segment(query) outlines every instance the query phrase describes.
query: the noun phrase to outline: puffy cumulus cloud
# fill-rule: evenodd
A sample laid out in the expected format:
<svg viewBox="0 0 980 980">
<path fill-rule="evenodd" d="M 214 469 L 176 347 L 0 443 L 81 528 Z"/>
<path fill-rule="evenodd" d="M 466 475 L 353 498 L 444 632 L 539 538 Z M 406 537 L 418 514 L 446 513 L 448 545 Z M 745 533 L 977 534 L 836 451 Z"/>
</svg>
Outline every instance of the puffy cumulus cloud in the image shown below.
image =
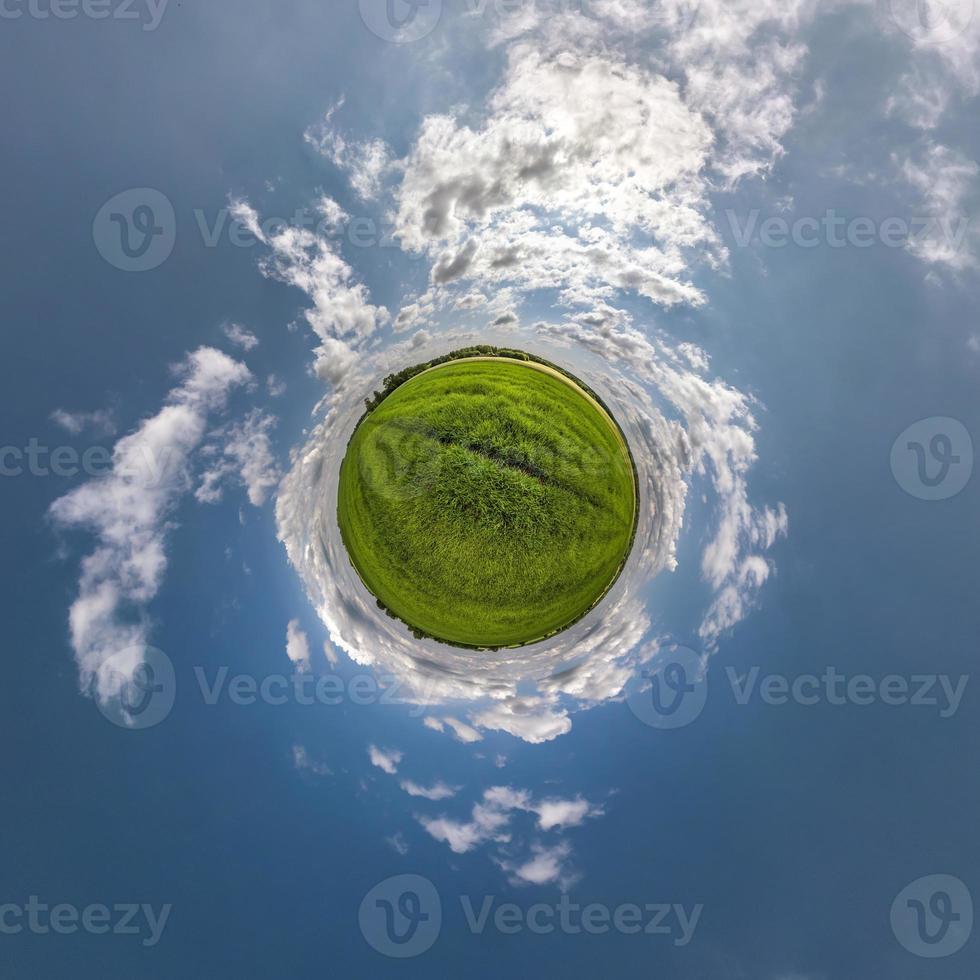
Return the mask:
<svg viewBox="0 0 980 980">
<path fill-rule="evenodd" d="M 570 869 L 569 864 L 572 848 L 568 842 L 562 841 L 552 847 L 534 843 L 531 848 L 531 856 L 523 861 L 504 858 L 497 859 L 496 863 L 507 873 L 509 881 L 515 886 L 528 885 L 543 885 L 558 884 L 563 891 L 568 891 L 581 877 Z"/>
<path fill-rule="evenodd" d="M 862 43 L 885 36 L 902 51 L 881 111 L 925 133 L 935 130 L 952 109 L 980 94 L 980 22 L 971 0 L 890 0 L 886 3 L 846 0 L 821 5 L 808 0 L 662 0 L 652 4 L 631 0 L 595 0 L 576 9 L 540 4 L 487 21 L 492 42 L 507 45 L 512 59 L 527 45 L 545 59 L 589 58 L 645 67 L 650 77 L 661 75 L 673 81 L 685 110 L 701 120 L 712 136 L 695 175 L 727 190 L 749 177 L 766 177 L 785 152 L 784 143 L 801 111 L 799 85 L 809 54 L 808 37 L 817 18 L 854 7 L 852 38 Z M 960 269 L 973 260 L 944 234 L 910 250 L 928 264 Z M 908 164 L 940 178 L 951 176 L 949 161 L 929 160 L 920 152 Z M 941 152 L 962 162 L 969 149 L 948 146 Z M 817 100 L 826 83 L 818 79 Z"/>
<path fill-rule="evenodd" d="M 686 278 L 685 250 L 694 249 L 720 255 L 717 238 L 704 216 L 706 185 L 702 174 L 713 136 L 701 116 L 687 107 L 676 84 L 663 76 L 609 56 L 571 52 L 544 54 L 531 45 L 517 44 L 509 52 L 506 78 L 489 100 L 485 120 L 475 129 L 452 115 L 432 115 L 424 121 L 397 191 L 396 236 L 406 248 L 431 255 L 433 285 L 479 280 L 482 288 L 511 286 L 525 290 L 560 287 L 564 301 L 590 304 L 619 290 L 634 291 L 662 305 L 702 302 L 703 296 Z"/>
<path fill-rule="evenodd" d="M 562 829 L 579 826 L 588 818 L 596 817 L 602 815 L 603 809 L 580 797 L 573 800 L 551 799 L 544 800 L 537 804 L 532 806 L 531 810 L 538 815 L 538 826 L 544 831 L 555 829 Z"/>
<path fill-rule="evenodd" d="M 394 749 L 381 749 L 374 745 L 370 745 L 368 749 L 369 757 L 372 764 L 390 775 L 396 775 L 398 766 L 404 757 L 401 751 Z"/>
<path fill-rule="evenodd" d="M 222 499 L 225 482 L 234 476 L 246 489 L 250 503 L 257 507 L 262 506 L 279 480 L 281 475 L 275 458 L 271 435 L 278 420 L 255 408 L 240 421 L 217 430 L 201 452 L 210 462 L 194 495 L 202 503 L 215 503 Z"/>
<path fill-rule="evenodd" d="M 252 350 L 259 345 L 259 341 L 255 334 L 250 331 L 242 325 L 234 323 L 228 323 L 223 326 L 222 330 L 227 339 L 234 345 L 247 352 Z"/>
<path fill-rule="evenodd" d="M 503 830 L 510 820 L 506 813 L 493 807 L 477 804 L 473 809 L 471 821 L 462 822 L 455 821 L 445 817 L 436 818 L 418 817 L 419 821 L 423 827 L 435 840 L 446 843 L 455 854 L 464 854 L 489 841 L 505 842 L 510 840 L 510 836 Z"/>
<path fill-rule="evenodd" d="M 650 65 L 677 81 L 685 106 L 711 127 L 712 145 L 706 163 L 714 176 L 729 187 L 745 176 L 766 174 L 783 151 L 782 141 L 796 118 L 795 84 L 808 52 L 801 29 L 813 19 L 818 6 L 807 0 L 667 0 L 593 0 L 581 5 L 530 4 L 530 11 L 523 10 L 488 21 L 491 43 L 515 45 L 526 43 L 555 57 L 572 50 L 606 58 L 613 52 L 619 60 Z"/>
<path fill-rule="evenodd" d="M 484 791 L 482 798 L 473 806 L 468 820 L 455 820 L 444 815 L 434 818 L 422 815 L 416 818 L 430 836 L 446 844 L 455 854 L 464 854 L 486 845 L 502 848 L 492 858 L 515 884 L 548 884 L 557 882 L 566 888 L 574 879 L 568 864 L 572 847 L 564 840 L 546 845 L 532 841 L 529 856 L 517 857 L 520 848 L 515 839 L 514 816 L 523 812 L 536 816 L 535 826 L 538 831 L 547 833 L 581 826 L 587 819 L 600 817 L 604 809 L 580 797 L 569 799 L 551 798 L 535 802 L 531 791 L 505 786 L 493 786 Z"/>
<path fill-rule="evenodd" d="M 783 153 L 782 141 L 795 119 L 795 82 L 808 52 L 800 37 L 800 25 L 814 15 L 814 5 L 807 0 L 700 0 L 692 17 L 690 0 L 663 0 L 673 27 L 670 33 L 669 52 L 673 64 L 682 77 L 686 104 L 709 120 L 717 139 L 711 167 L 730 185 L 747 176 L 765 174 Z"/>
<path fill-rule="evenodd" d="M 301 628 L 298 620 L 292 620 L 287 624 L 286 651 L 287 657 L 297 670 L 301 672 L 310 671 L 310 648 L 307 635 Z"/>
<path fill-rule="evenodd" d="M 488 842 L 505 843 L 512 839 L 508 829 L 514 812 L 519 811 L 539 814 L 538 826 L 544 830 L 580 825 L 587 817 L 601 816 L 603 810 L 581 799 L 567 800 L 552 799 L 536 805 L 529 791 L 505 786 L 494 786 L 485 790 L 481 800 L 474 805 L 468 821 L 456 821 L 444 816 L 434 819 L 423 815 L 416 818 L 431 836 L 448 844 L 455 853 L 466 853 Z"/>
<path fill-rule="evenodd" d="M 94 535 L 97 546 L 82 562 L 78 593 L 69 613 L 71 641 L 79 668 L 81 688 L 106 702 L 119 694 L 144 662 L 141 654 L 113 660 L 113 670 L 99 670 L 114 655 L 145 646 L 149 635 L 144 609 L 160 590 L 167 564 L 166 539 L 173 526 L 172 514 L 178 500 L 193 485 L 192 458 L 206 436 L 209 415 L 223 408 L 232 389 L 246 384 L 252 376 L 244 365 L 213 348 L 202 347 L 190 354 L 176 370 L 181 382 L 168 395 L 163 408 L 114 445 L 112 471 L 102 478 L 90 480 L 54 502 L 49 513 L 57 527 L 86 529 Z"/>
<path fill-rule="evenodd" d="M 512 696 L 473 714 L 473 722 L 483 728 L 503 731 L 534 744 L 550 741 L 571 730 L 571 722 L 566 709 L 556 709 L 544 699 Z"/>
</svg>

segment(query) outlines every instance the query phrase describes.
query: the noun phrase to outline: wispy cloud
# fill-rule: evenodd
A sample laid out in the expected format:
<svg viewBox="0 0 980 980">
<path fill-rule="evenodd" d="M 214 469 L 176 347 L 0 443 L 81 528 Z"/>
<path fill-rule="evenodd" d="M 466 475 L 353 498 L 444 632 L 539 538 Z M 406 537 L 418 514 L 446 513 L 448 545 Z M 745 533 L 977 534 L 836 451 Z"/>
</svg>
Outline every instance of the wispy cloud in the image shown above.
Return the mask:
<svg viewBox="0 0 980 980">
<path fill-rule="evenodd" d="M 333 775 L 332 770 L 324 762 L 312 759 L 304 746 L 297 744 L 293 746 L 293 757 L 294 767 L 301 772 L 305 772 L 320 777 L 324 777 Z"/>
<path fill-rule="evenodd" d="M 71 434 L 78 435 L 87 430 L 91 430 L 104 435 L 111 435 L 115 433 L 116 427 L 112 413 L 108 410 L 97 410 L 86 412 L 70 412 L 63 409 L 58 409 L 51 413 L 51 420 Z"/>
<path fill-rule="evenodd" d="M 430 787 L 423 786 L 411 780 L 401 780 L 400 786 L 408 795 L 433 801 L 439 801 L 454 797 L 459 792 L 459 787 L 453 787 L 439 780 Z"/>
<path fill-rule="evenodd" d="M 167 564 L 166 544 L 175 504 L 191 485 L 191 459 L 206 435 L 209 414 L 223 408 L 231 390 L 250 381 L 248 368 L 214 348 L 200 347 L 175 369 L 182 382 L 169 393 L 163 408 L 115 444 L 112 471 L 103 478 L 88 481 L 54 503 L 49 511 L 57 527 L 86 529 L 94 535 L 97 547 L 83 560 L 77 596 L 70 609 L 70 633 L 84 691 L 92 690 L 102 700 L 116 696 L 144 661 L 138 649 L 147 643 L 149 626 L 142 612 L 159 591 Z M 113 658 L 113 670 L 99 671 L 108 658 Z M 131 649 L 133 656 L 113 657 Z"/>
</svg>

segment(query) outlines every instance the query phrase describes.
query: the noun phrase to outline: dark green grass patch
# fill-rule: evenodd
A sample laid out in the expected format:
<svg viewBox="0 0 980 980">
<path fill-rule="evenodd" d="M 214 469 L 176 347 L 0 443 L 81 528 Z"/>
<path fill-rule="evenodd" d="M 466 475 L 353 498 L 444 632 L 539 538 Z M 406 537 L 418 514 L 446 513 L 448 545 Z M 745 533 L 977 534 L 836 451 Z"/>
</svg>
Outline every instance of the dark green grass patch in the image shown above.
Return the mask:
<svg viewBox="0 0 980 980">
<path fill-rule="evenodd" d="M 540 640 L 570 626 L 588 612 L 613 584 L 631 548 L 636 519 L 636 494 L 632 461 L 620 430 L 602 407 L 577 385 L 546 368 L 499 359 L 454 361 L 417 375 L 396 388 L 363 418 L 350 443 L 340 474 L 338 518 L 343 539 L 356 570 L 382 607 L 422 635 L 457 645 L 484 648 L 515 646 Z"/>
</svg>

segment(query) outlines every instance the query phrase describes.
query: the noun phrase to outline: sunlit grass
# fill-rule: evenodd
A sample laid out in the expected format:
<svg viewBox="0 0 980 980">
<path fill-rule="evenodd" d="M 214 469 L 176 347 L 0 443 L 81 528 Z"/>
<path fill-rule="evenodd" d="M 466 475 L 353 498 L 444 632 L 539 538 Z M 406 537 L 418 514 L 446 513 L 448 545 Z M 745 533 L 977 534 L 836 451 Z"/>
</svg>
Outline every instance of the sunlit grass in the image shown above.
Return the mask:
<svg viewBox="0 0 980 980">
<path fill-rule="evenodd" d="M 469 360 L 442 365 L 401 385 L 364 419 L 352 439 L 341 470 L 338 517 L 343 537 L 356 570 L 383 606 L 419 633 L 459 645 L 492 647 L 528 644 L 569 626 L 587 612 L 612 584 L 630 548 L 636 515 L 632 464 L 621 435 L 609 416 L 581 390 L 558 377 L 512 360 Z"/>
</svg>

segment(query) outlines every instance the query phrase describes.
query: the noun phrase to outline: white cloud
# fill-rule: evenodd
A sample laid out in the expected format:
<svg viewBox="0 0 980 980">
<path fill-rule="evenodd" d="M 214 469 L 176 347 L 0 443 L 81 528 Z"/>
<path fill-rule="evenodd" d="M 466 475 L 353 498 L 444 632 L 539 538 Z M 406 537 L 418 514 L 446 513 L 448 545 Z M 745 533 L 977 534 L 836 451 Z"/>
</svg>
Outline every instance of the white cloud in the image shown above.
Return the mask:
<svg viewBox="0 0 980 980">
<path fill-rule="evenodd" d="M 298 620 L 293 619 L 287 624 L 286 649 L 287 657 L 299 672 L 306 672 L 310 670 L 310 649 L 307 635 L 301 628 Z"/>
<path fill-rule="evenodd" d="M 397 853 L 402 856 L 406 855 L 409 851 L 409 847 L 401 832 L 397 832 L 393 835 L 385 838 L 386 843 Z"/>
<path fill-rule="evenodd" d="M 391 776 L 397 774 L 397 768 L 404 756 L 402 752 L 392 749 L 381 749 L 374 745 L 370 745 L 368 749 L 369 757 L 372 764 Z"/>
<path fill-rule="evenodd" d="M 111 412 L 107 410 L 98 410 L 87 412 L 70 412 L 62 409 L 58 409 L 51 413 L 51 420 L 71 434 L 78 435 L 84 431 L 90 429 L 102 434 L 113 435 L 117 429 Z"/>
<path fill-rule="evenodd" d="M 482 740 L 483 736 L 475 729 L 454 717 L 449 716 L 443 719 L 445 723 L 452 731 L 457 740 L 464 743 L 474 743 Z"/>
<path fill-rule="evenodd" d="M 293 746 L 293 760 L 295 768 L 302 772 L 307 772 L 319 777 L 324 777 L 333 775 L 332 771 L 325 763 L 312 759 L 304 746 L 297 744 Z"/>
<path fill-rule="evenodd" d="M 263 231 L 256 211 L 246 201 L 236 200 L 231 205 L 231 215 L 271 250 L 259 265 L 265 275 L 301 289 L 312 299 L 313 306 L 305 311 L 305 318 L 321 344 L 316 350 L 315 373 L 322 379 L 337 384 L 351 368 L 356 359 L 355 350 L 389 319 L 388 311 L 371 304 L 366 286 L 354 281 L 354 271 L 337 252 L 335 243 L 323 229 L 323 235 L 309 229 L 285 226 Z M 345 214 L 331 198 L 323 197 L 318 201 L 317 210 L 326 222 L 339 221 Z"/>
<path fill-rule="evenodd" d="M 507 732 L 533 744 L 550 741 L 571 730 L 571 721 L 565 709 L 556 710 L 542 699 L 516 697 L 495 703 L 473 715 L 472 720 L 480 727 Z"/>
<path fill-rule="evenodd" d="M 491 803 L 478 803 L 473 808 L 470 820 L 463 822 L 455 821 L 446 817 L 432 818 L 421 816 L 417 818 L 425 830 L 437 841 L 445 842 L 455 854 L 464 854 L 489 841 L 505 842 L 510 840 L 510 836 L 505 830 L 510 818 L 505 809 Z"/>
<path fill-rule="evenodd" d="M 929 225 L 909 239 L 908 249 L 927 264 L 944 266 L 958 271 L 977 264 L 970 246 L 973 235 L 969 235 L 970 212 L 974 210 L 980 166 L 973 160 L 944 145 L 928 140 L 923 146 L 905 155 L 895 155 L 894 161 L 903 180 L 918 192 L 921 217 L 929 219 Z"/>
<path fill-rule="evenodd" d="M 903 120 L 913 127 L 924 130 L 934 129 L 939 123 L 949 104 L 953 91 L 945 77 L 938 74 L 921 64 L 915 64 L 901 77 L 885 104 L 885 113 Z"/>
<path fill-rule="evenodd" d="M 535 802 L 529 791 L 506 786 L 494 786 L 486 790 L 481 801 L 474 805 L 469 821 L 459 821 L 443 816 L 434 819 L 426 816 L 417 816 L 418 821 L 431 836 L 448 844 L 455 853 L 466 853 L 488 842 L 503 843 L 511 840 L 509 826 L 513 812 L 520 811 L 536 814 L 538 828 L 543 831 L 577 827 L 587 819 L 602 815 L 603 809 L 579 797 L 573 800 L 551 799 Z"/>
<path fill-rule="evenodd" d="M 400 786 L 409 796 L 422 798 L 432 801 L 438 801 L 454 797 L 459 790 L 459 787 L 452 787 L 441 781 L 437 781 L 430 787 L 422 786 L 410 780 L 402 780 Z"/>
<path fill-rule="evenodd" d="M 432 730 L 442 732 L 448 727 L 456 740 L 466 744 L 482 741 L 483 737 L 476 729 L 454 717 L 437 718 L 428 714 L 424 719 L 423 724 Z"/>
<path fill-rule="evenodd" d="M 783 152 L 782 140 L 792 126 L 796 110 L 794 105 L 795 81 L 808 51 L 797 34 L 802 21 L 813 13 L 813 5 L 803 0 L 699 0 L 696 16 L 687 24 L 683 16 L 685 8 L 693 6 L 686 0 L 665 0 L 665 6 L 676 12 L 676 30 L 669 45 L 670 55 L 684 77 L 685 100 L 692 111 L 699 112 L 713 125 L 716 143 L 711 164 L 730 187 L 746 176 L 766 174 Z"/>
<path fill-rule="evenodd" d="M 203 453 L 210 461 L 195 495 L 200 503 L 216 503 L 223 497 L 223 484 L 230 476 L 236 476 L 247 491 L 250 503 L 254 506 L 262 506 L 281 477 L 272 447 L 271 433 L 278 420 L 256 408 L 241 421 L 214 432 L 212 441 L 204 448 Z"/>
<path fill-rule="evenodd" d="M 602 808 L 592 804 L 580 797 L 573 800 L 553 799 L 546 799 L 530 807 L 538 816 L 540 829 L 546 831 L 558 828 L 564 829 L 578 826 L 588 818 L 598 816 L 603 813 Z"/>
<path fill-rule="evenodd" d="M 593 303 L 619 289 L 629 289 L 665 305 L 703 302 L 703 294 L 683 278 L 685 249 L 721 253 L 717 238 L 704 216 L 706 185 L 702 173 L 713 137 L 700 116 L 686 107 L 677 86 L 666 78 L 605 55 L 545 54 L 526 44 L 510 48 L 506 78 L 490 99 L 483 127 L 474 130 L 448 115 L 427 117 L 405 167 L 405 176 L 397 192 L 396 234 L 407 248 L 433 257 L 433 285 L 478 281 L 481 290 L 512 286 L 528 289 L 560 288 L 565 302 Z M 635 236 L 653 239 L 654 244 L 637 246 Z"/>
<path fill-rule="evenodd" d="M 568 862 L 571 855 L 571 846 L 563 841 L 553 846 L 546 846 L 539 844 L 532 844 L 532 855 L 528 860 L 518 861 L 506 859 L 498 859 L 497 863 L 506 872 L 511 883 L 515 885 L 542 885 L 559 884 L 564 892 L 574 885 L 579 876 L 571 871 Z"/>
<path fill-rule="evenodd" d="M 259 340 L 253 333 L 240 324 L 234 323 L 228 323 L 223 326 L 223 332 L 229 341 L 236 346 L 247 352 L 252 350 L 259 345 Z"/>
<path fill-rule="evenodd" d="M 718 515 L 714 536 L 708 540 L 702 555 L 702 574 L 717 595 L 699 630 L 707 648 L 713 649 L 721 633 L 741 620 L 752 606 L 754 598 L 768 574 L 768 566 L 760 555 L 788 532 L 788 518 L 784 505 L 758 510 L 749 503 L 747 475 L 757 458 L 753 433 L 757 427 L 748 397 L 723 382 L 706 379 L 692 367 L 690 350 L 673 350 L 660 338 L 650 338 L 631 327 L 591 329 L 577 323 L 560 325 L 540 324 L 539 331 L 575 341 L 608 361 L 617 362 L 651 381 L 684 418 L 684 429 L 676 434 L 683 466 L 664 471 L 648 482 L 648 492 L 672 513 L 667 514 L 679 529 L 686 486 L 685 470 L 711 478 L 718 498 Z M 666 434 L 659 435 L 649 449 L 656 454 Z M 636 388 L 636 397 L 646 397 Z"/>
<path fill-rule="evenodd" d="M 54 503 L 49 511 L 58 527 L 90 529 L 96 540 L 96 548 L 83 560 L 78 592 L 69 615 L 71 640 L 79 668 L 81 687 L 105 701 L 117 695 L 133 674 L 98 670 L 108 658 L 129 648 L 146 645 L 149 628 L 143 611 L 160 589 L 167 563 L 165 546 L 176 502 L 191 487 L 191 460 L 205 436 L 209 414 L 224 407 L 230 391 L 251 379 L 247 367 L 214 348 L 202 347 L 190 354 L 177 370 L 182 382 L 168 394 L 165 407 L 115 444 L 112 471 L 108 476 L 88 481 Z M 141 656 L 128 660 L 133 672 L 143 663 Z"/>
<path fill-rule="evenodd" d="M 384 176 L 391 167 L 391 153 L 386 143 L 380 139 L 365 141 L 354 140 L 342 135 L 333 120 L 335 115 L 342 109 L 345 100 L 342 98 L 328 110 L 322 123 L 307 130 L 304 139 L 346 175 L 356 193 L 364 200 L 372 200 L 378 196 Z"/>
</svg>

